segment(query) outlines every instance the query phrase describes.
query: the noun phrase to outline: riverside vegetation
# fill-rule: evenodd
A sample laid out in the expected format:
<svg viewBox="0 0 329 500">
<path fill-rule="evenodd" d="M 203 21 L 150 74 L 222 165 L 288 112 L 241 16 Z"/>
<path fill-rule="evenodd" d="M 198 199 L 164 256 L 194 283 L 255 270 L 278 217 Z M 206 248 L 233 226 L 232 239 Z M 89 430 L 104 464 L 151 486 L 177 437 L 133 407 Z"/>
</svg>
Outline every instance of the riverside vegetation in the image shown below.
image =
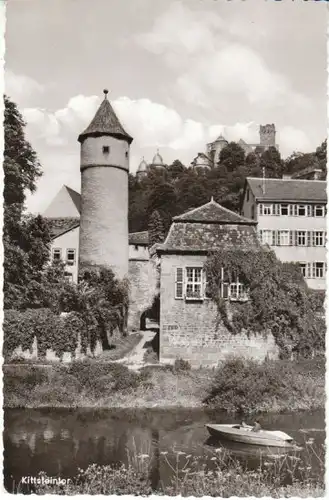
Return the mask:
<svg viewBox="0 0 329 500">
<path fill-rule="evenodd" d="M 147 366 L 136 372 L 118 363 L 104 363 L 94 360 L 65 364 L 51 363 L 47 365 L 25 364 L 12 366 L 9 364 L 4 366 L 4 405 L 11 408 L 20 407 L 32 408 L 43 407 L 96 407 L 100 408 L 185 407 L 199 407 L 206 406 L 233 412 L 256 412 L 310 410 L 324 407 L 325 395 L 325 357 L 318 357 L 313 359 L 296 361 L 284 360 L 259 362 L 232 358 L 221 364 L 217 369 L 201 368 L 192 370 L 187 362 L 178 359 L 174 365 Z"/>
<path fill-rule="evenodd" d="M 93 464 L 84 470 L 80 469 L 77 476 L 66 486 L 57 486 L 44 484 L 36 487 L 36 494 L 54 493 L 67 495 L 82 494 L 116 494 L 150 495 L 155 493 L 160 495 L 185 496 L 215 496 L 222 497 L 239 496 L 243 497 L 252 496 L 260 497 L 267 496 L 274 498 L 291 497 L 319 497 L 324 495 L 324 457 L 315 452 L 310 445 L 308 451 L 309 460 L 315 456 L 319 466 L 317 474 L 312 473 L 311 461 L 301 464 L 296 452 L 291 455 L 273 455 L 261 460 L 256 470 L 250 470 L 246 465 L 242 465 L 229 451 L 222 448 L 216 448 L 210 464 L 206 463 L 203 456 L 192 456 L 180 451 L 170 455 L 166 452 L 161 452 L 158 461 L 171 470 L 171 480 L 165 483 L 160 480 L 152 484 L 152 468 L 155 458 L 146 453 L 128 454 L 128 465 L 120 464 L 116 467 L 108 465 L 100 466 Z M 45 482 L 47 475 L 41 471 L 39 475 Z M 20 491 L 19 484 L 16 492 Z"/>
</svg>

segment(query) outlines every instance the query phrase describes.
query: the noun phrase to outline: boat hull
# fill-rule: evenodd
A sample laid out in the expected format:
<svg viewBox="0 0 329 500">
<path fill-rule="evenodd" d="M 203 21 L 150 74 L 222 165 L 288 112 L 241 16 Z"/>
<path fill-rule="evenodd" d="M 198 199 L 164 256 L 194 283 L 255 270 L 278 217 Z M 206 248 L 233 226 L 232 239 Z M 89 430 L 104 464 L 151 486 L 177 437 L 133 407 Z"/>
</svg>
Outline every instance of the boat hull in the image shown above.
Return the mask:
<svg viewBox="0 0 329 500">
<path fill-rule="evenodd" d="M 249 426 L 249 428 L 243 428 L 238 426 L 209 424 L 206 426 L 210 435 L 215 438 L 220 438 L 234 442 L 238 442 L 250 445 L 255 445 L 269 447 L 278 447 L 282 448 L 291 447 L 293 444 L 293 439 L 284 433 L 277 431 L 267 431 L 261 430 L 254 433 Z"/>
</svg>

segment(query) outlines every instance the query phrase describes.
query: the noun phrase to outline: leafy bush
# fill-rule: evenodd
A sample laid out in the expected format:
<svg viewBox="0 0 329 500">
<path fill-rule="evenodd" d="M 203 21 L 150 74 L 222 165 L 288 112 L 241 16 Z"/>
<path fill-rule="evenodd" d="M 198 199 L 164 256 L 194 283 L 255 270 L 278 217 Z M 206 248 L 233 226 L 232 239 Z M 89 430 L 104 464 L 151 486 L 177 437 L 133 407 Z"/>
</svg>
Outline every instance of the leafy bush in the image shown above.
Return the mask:
<svg viewBox="0 0 329 500">
<path fill-rule="evenodd" d="M 90 335 L 91 329 L 88 323 L 86 325 L 87 318 L 78 313 L 73 313 L 64 317 L 55 314 L 49 309 L 28 309 L 24 311 L 10 310 L 4 310 L 4 318 L 3 327 L 4 333 L 3 354 L 6 359 L 10 358 L 16 348 L 21 346 L 23 350 L 31 349 L 34 339 L 37 339 L 38 356 L 41 358 L 45 357 L 47 349 L 51 349 L 55 352 L 57 356 L 61 357 L 64 352 L 70 352 L 73 356 L 78 345 L 79 334 L 81 339 L 82 349 L 85 353 L 87 345 L 94 346 L 91 342 Z"/>
<path fill-rule="evenodd" d="M 274 400 L 285 400 L 290 394 L 299 397 L 304 395 L 305 389 L 304 385 L 294 372 L 291 366 L 286 363 L 274 362 L 260 363 L 250 360 L 244 360 L 240 358 L 231 358 L 218 368 L 215 378 L 207 396 L 204 401 L 207 405 L 220 408 L 224 410 L 235 412 L 250 412 L 257 411 L 259 407 Z"/>
<path fill-rule="evenodd" d="M 174 372 L 182 372 L 191 370 L 191 366 L 189 362 L 180 358 L 179 358 L 175 360 L 173 370 L 174 368 Z"/>
</svg>

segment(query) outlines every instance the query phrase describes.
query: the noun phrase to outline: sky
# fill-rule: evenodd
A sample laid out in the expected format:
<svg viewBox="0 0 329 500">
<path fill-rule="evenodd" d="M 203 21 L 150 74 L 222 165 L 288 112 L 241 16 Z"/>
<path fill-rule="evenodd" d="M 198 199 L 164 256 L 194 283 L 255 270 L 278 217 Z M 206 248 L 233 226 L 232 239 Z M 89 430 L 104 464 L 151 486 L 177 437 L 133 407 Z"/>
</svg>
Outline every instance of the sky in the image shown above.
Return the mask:
<svg viewBox="0 0 329 500">
<path fill-rule="evenodd" d="M 167 164 L 178 158 L 188 166 L 198 152 L 205 152 L 206 144 L 222 133 L 229 140 L 243 140 L 253 143 L 259 142 L 259 124 L 275 123 L 279 148 L 284 158 L 296 151 L 311 152 L 325 139 L 327 127 L 326 94 L 327 65 L 326 44 L 327 2 L 255 0 L 153 0 L 12 0 L 7 3 L 5 73 L 5 91 L 17 104 L 27 123 L 26 133 L 41 162 L 44 174 L 38 182 L 38 191 L 27 199 L 27 210 L 42 213 L 63 184 L 80 191 L 80 148 L 77 137 L 88 125 L 103 98 L 103 88 L 109 89 L 109 97 L 124 127 L 134 139 L 131 148 L 130 172 L 135 172 L 143 156 L 150 163 L 158 147 Z"/>
</svg>

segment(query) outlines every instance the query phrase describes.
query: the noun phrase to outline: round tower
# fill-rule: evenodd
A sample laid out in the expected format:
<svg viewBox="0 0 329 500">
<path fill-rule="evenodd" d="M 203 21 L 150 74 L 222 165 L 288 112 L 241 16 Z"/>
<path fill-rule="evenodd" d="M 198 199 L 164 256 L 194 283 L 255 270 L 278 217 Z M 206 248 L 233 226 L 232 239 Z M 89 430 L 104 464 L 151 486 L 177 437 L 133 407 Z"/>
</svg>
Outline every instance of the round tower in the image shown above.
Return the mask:
<svg viewBox="0 0 329 500">
<path fill-rule="evenodd" d="M 165 171 L 166 169 L 166 165 L 165 165 L 162 157 L 159 152 L 159 149 L 157 149 L 157 151 L 153 158 L 152 162 L 150 165 L 151 168 L 161 171 Z"/>
<path fill-rule="evenodd" d="M 80 268 L 94 265 L 110 267 L 119 279 L 128 275 L 128 189 L 129 155 L 130 145 L 133 139 L 123 128 L 110 103 L 107 98 L 108 91 L 104 89 L 104 99 L 90 124 L 85 131 L 80 134 L 78 140 L 81 144 L 81 160 L 80 164 L 81 176 L 81 205 L 80 226 L 79 259 Z"/>
<path fill-rule="evenodd" d="M 143 156 L 142 160 L 140 163 L 136 173 L 137 179 L 140 180 L 147 175 L 148 169 L 148 165 Z"/>
</svg>

